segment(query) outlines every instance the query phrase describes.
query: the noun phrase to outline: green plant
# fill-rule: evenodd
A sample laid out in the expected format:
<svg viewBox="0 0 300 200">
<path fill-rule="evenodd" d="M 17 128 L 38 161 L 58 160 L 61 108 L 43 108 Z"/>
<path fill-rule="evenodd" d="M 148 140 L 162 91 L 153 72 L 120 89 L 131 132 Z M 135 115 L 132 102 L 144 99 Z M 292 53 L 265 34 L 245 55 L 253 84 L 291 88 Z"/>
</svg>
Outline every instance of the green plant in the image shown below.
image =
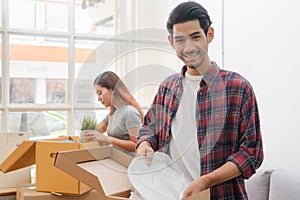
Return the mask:
<svg viewBox="0 0 300 200">
<path fill-rule="evenodd" d="M 96 124 L 97 124 L 96 120 L 91 118 L 92 117 L 86 116 L 85 116 L 82 121 L 81 131 L 86 130 L 95 130 Z"/>
</svg>

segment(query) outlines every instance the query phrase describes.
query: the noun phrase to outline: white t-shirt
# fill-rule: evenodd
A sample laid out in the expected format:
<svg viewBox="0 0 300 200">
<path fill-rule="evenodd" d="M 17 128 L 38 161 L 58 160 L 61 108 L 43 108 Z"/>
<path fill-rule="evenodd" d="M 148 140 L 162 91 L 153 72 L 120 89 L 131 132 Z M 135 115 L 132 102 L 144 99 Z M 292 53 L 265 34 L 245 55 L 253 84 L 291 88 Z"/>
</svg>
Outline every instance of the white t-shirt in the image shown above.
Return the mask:
<svg viewBox="0 0 300 200">
<path fill-rule="evenodd" d="M 203 76 L 191 76 L 187 71 L 183 80 L 183 91 L 180 103 L 175 117 L 171 126 L 172 136 L 170 144 L 170 155 L 172 159 L 176 164 L 179 170 L 183 171 L 187 178 L 191 181 L 196 179 L 200 177 L 200 156 L 197 135 L 196 112 L 196 104 L 197 92 L 199 88 L 200 81 L 202 80 Z"/>
</svg>

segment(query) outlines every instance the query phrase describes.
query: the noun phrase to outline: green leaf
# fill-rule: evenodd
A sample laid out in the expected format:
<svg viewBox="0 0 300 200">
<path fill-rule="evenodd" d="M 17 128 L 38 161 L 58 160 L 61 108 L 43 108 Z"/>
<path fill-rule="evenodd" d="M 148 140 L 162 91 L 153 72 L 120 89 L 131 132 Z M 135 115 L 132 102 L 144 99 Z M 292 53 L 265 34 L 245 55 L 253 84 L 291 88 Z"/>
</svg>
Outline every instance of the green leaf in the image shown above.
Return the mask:
<svg viewBox="0 0 300 200">
<path fill-rule="evenodd" d="M 91 118 L 92 117 L 86 116 L 84 116 L 82 123 L 81 129 L 82 131 L 85 130 L 95 130 L 95 129 L 97 122 L 96 120 Z"/>
</svg>

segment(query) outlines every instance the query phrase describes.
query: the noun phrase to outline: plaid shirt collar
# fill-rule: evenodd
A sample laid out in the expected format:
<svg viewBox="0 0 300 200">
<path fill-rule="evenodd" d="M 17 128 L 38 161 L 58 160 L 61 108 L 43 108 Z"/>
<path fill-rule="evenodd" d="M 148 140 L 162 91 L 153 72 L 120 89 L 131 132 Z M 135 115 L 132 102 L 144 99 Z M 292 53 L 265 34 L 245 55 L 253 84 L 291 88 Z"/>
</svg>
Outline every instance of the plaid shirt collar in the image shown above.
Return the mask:
<svg viewBox="0 0 300 200">
<path fill-rule="evenodd" d="M 201 86 L 207 83 L 208 87 L 212 87 L 213 84 L 216 77 L 218 76 L 220 69 L 215 62 L 211 62 L 211 66 L 208 69 L 204 75 L 203 79 L 200 83 Z M 181 71 L 180 76 L 177 80 L 176 82 L 176 86 L 179 86 L 181 84 L 187 70 L 187 66 L 186 65 L 182 67 Z"/>
</svg>

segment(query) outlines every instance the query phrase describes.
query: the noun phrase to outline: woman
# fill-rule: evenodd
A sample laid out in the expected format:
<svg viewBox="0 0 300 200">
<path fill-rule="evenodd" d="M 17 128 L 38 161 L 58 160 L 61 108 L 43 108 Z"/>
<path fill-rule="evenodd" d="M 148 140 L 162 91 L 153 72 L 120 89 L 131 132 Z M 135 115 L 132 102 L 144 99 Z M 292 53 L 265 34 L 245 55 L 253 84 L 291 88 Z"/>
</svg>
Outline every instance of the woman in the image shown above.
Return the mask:
<svg viewBox="0 0 300 200">
<path fill-rule="evenodd" d="M 111 144 L 116 147 L 122 150 L 131 155 L 134 155 L 138 131 L 142 124 L 144 115 L 142 110 L 134 98 L 130 93 L 128 89 L 125 85 L 116 74 L 110 71 L 108 71 L 101 74 L 96 78 L 94 82 L 94 87 L 99 100 L 105 107 L 109 107 L 110 111 L 108 115 L 96 126 L 96 130 L 87 130 L 83 132 L 82 139 L 85 141 L 97 141 L 102 144 Z M 107 135 L 101 134 L 107 131 Z"/>
</svg>

